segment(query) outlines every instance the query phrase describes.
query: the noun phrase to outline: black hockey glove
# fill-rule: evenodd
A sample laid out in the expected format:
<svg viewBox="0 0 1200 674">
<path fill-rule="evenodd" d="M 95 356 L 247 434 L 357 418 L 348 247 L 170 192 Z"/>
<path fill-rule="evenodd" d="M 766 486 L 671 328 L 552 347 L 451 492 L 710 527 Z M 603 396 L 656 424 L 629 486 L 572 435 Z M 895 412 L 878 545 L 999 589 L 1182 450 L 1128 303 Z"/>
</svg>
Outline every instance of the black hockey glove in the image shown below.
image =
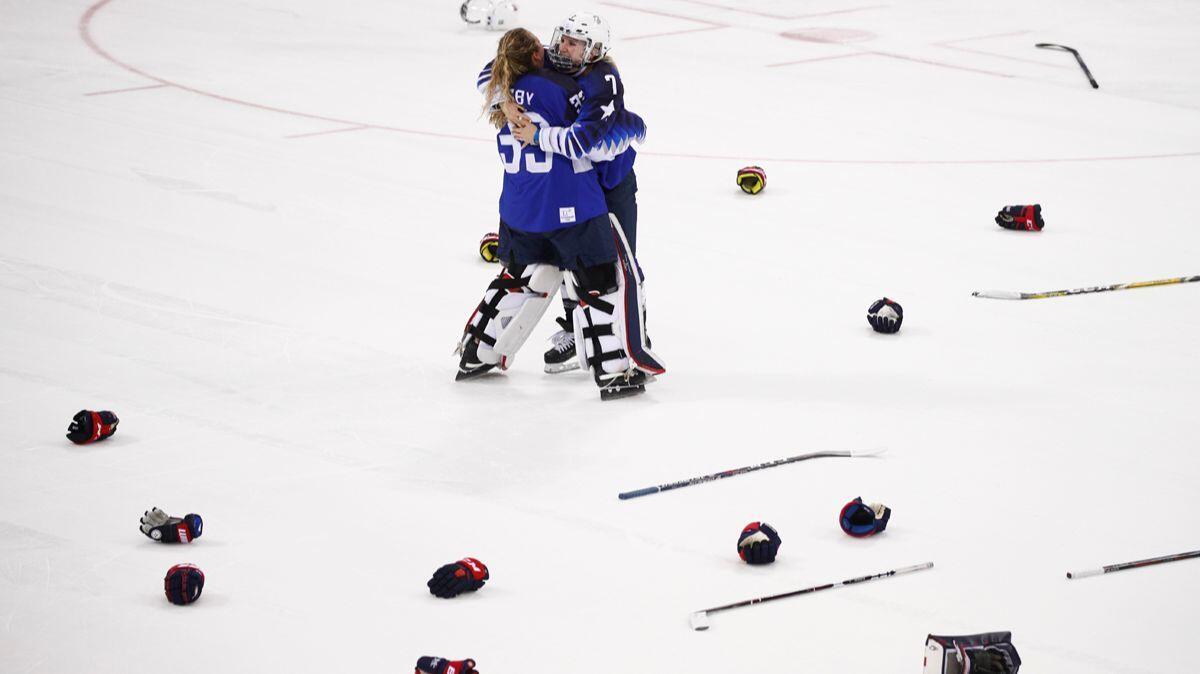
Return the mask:
<svg viewBox="0 0 1200 674">
<path fill-rule="evenodd" d="M 140 520 L 140 531 L 153 540 L 166 543 L 187 543 L 202 535 L 203 525 L 202 518 L 197 514 L 191 513 L 182 518 L 172 517 L 155 506 L 144 513 Z"/>
<path fill-rule="evenodd" d="M 1000 210 L 995 219 L 996 223 L 1003 228 L 1014 230 L 1033 231 L 1041 231 L 1044 227 L 1044 221 L 1041 215 L 1041 207 L 1038 203 L 1033 205 L 1023 205 L 1007 206 Z"/>
<path fill-rule="evenodd" d="M 864 504 L 860 496 L 844 505 L 839 516 L 839 523 L 844 532 L 853 537 L 860 538 L 871 536 L 884 531 L 890 519 L 891 509 L 879 503 Z"/>
<path fill-rule="evenodd" d="M 775 559 L 782 541 L 776 530 L 770 525 L 764 522 L 751 522 L 741 532 L 738 542 L 738 555 L 747 563 L 756 565 L 772 563 Z"/>
<path fill-rule="evenodd" d="M 1020 661 L 1019 656 L 1014 658 L 1016 648 L 1009 644 L 999 644 L 981 648 L 975 648 L 965 649 L 957 645 L 959 662 L 962 667 L 962 674 L 1016 674 L 1019 668 Z"/>
<path fill-rule="evenodd" d="M 414 674 L 479 674 L 475 667 L 475 661 L 469 658 L 459 661 L 449 661 L 443 658 L 427 656 L 418 658 Z"/>
<path fill-rule="evenodd" d="M 903 308 L 897 303 L 885 297 L 873 303 L 868 310 L 867 319 L 872 328 L 877 332 L 887 334 L 899 332 L 903 319 Z"/>
<path fill-rule="evenodd" d="M 108 438 L 114 434 L 119 422 L 117 416 L 110 411 L 98 411 L 82 410 L 74 416 L 68 430 L 66 437 L 76 444 L 86 444 Z"/>
<path fill-rule="evenodd" d="M 437 569 L 427 584 L 431 593 L 442 598 L 452 598 L 464 592 L 472 592 L 481 588 L 490 577 L 487 567 L 477 559 L 466 557 L 454 563 L 444 565 Z"/>
</svg>

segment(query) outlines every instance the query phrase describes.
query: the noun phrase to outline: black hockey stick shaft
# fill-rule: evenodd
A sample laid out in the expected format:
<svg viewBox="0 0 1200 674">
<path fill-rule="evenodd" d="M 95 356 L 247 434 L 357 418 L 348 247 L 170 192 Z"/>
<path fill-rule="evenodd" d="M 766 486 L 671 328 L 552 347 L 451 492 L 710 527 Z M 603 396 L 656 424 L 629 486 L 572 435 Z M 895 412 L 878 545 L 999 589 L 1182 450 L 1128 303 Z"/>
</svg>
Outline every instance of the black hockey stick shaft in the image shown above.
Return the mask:
<svg viewBox="0 0 1200 674">
<path fill-rule="evenodd" d="M 1104 566 L 1100 568 L 1082 571 L 1068 572 L 1067 579 L 1079 578 L 1110 573 L 1125 570 L 1200 557 L 1200 550 L 1187 552 Z"/>
<path fill-rule="evenodd" d="M 1072 48 L 1067 46 L 1049 43 L 1039 43 L 1034 46 L 1041 48 L 1046 48 L 1060 50 L 1070 52 L 1075 58 L 1093 88 L 1098 90 L 1099 86 L 1086 64 L 1081 57 L 1078 51 Z"/>
<path fill-rule="evenodd" d="M 710 608 L 695 612 L 692 621 L 693 629 L 706 629 L 706 618 L 708 614 L 727 610 L 776 600 L 870 581 L 932 568 L 934 562 L 928 562 L 921 564 L 899 568 L 876 574 L 852 578 L 838 582 L 825 584 L 778 594 L 755 598 Z"/>
<path fill-rule="evenodd" d="M 871 452 L 833 451 L 817 452 L 795 456 L 691 478 L 671 483 L 648 487 L 620 493 L 618 498 L 625 500 L 647 495 L 717 480 L 777 466 L 815 458 L 870 456 L 880 453 L 883 450 Z"/>
</svg>

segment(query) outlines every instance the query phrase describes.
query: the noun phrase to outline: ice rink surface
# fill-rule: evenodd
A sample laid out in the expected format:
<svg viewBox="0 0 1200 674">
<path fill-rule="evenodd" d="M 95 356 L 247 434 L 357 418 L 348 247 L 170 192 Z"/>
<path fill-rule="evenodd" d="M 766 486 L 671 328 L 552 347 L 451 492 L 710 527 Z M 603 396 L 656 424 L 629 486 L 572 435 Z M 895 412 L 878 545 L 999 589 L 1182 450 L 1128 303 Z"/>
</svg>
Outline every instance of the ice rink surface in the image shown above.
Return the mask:
<svg viewBox="0 0 1200 674">
<path fill-rule="evenodd" d="M 420 654 L 475 658 L 484 673 L 740 672 L 919 674 L 926 634 L 1011 630 L 1030 674 L 1191 672 L 1200 560 L 1068 582 L 1065 571 L 1200 547 L 1196 423 L 1200 286 L 1191 285 L 1022 302 L 975 300 L 973 289 L 1046 290 L 1199 274 L 1200 5 L 1192 2 L 911 2 L 623 0 L 592 5 L 612 23 L 629 105 L 650 127 L 638 161 L 640 238 L 654 344 L 670 370 L 642 397 L 602 404 L 588 375 L 541 373 L 549 315 L 506 375 L 456 385 L 454 343 L 495 268 L 477 258 L 477 240 L 495 227 L 501 170 L 473 82 L 499 36 L 461 23 L 455 1 L 181 0 L 0 0 L 0 672 L 407 672 Z M 885 458 L 816 460 L 623 503 L 617 492 L 808 451 L 889 448 Z M 932 571 L 719 614 L 703 634 L 687 628 L 694 609 L 928 561 Z M 157 545 L 137 532 L 138 516 L 150 506 L 205 516 L 205 536 L 188 547 Z M 470 554 L 486 562 L 493 579 L 476 595 L 437 601 L 424 586 L 435 567 Z M 853 541 L 835 525 L 840 505 L 858 495 L 894 508 L 888 531 Z M 751 569 L 734 554 L 740 527 L 761 518 L 784 538 L 777 564 Z M 115 410 L 123 422 L 112 440 L 78 448 L 62 436 L 79 408 Z M 197 605 L 174 608 L 161 595 L 164 570 L 190 560 L 209 578 Z M 1001 231 L 991 219 L 1004 204 L 1042 203 L 1044 233 Z M 904 304 L 905 326 L 896 337 L 870 332 L 865 307 L 884 294 Z M 545 39 L 570 5 L 524 0 L 520 21 Z M 734 187 L 735 170 L 749 163 L 767 170 L 767 191 L 749 198 Z M 1037 41 L 1078 47 L 1101 86 L 1092 91 L 1069 54 L 1035 49 Z"/>
</svg>

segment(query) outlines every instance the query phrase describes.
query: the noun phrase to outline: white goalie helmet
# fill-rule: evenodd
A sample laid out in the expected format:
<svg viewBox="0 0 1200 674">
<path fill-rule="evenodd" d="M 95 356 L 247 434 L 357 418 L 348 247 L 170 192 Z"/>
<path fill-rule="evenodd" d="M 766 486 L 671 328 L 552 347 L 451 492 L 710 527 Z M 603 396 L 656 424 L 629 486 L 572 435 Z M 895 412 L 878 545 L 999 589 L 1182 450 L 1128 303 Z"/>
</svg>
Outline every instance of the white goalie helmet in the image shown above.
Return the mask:
<svg viewBox="0 0 1200 674">
<path fill-rule="evenodd" d="M 595 13 L 582 11 L 571 14 L 554 29 L 547 54 L 555 69 L 565 72 L 575 72 L 589 64 L 597 62 L 606 56 L 611 46 L 611 31 L 607 21 Z M 560 52 L 560 46 L 564 36 L 584 41 L 583 57 L 581 61 L 577 61 Z"/>
<path fill-rule="evenodd" d="M 465 0 L 460 7 L 460 16 L 465 23 L 472 24 L 483 24 L 488 30 L 508 30 L 516 25 L 518 13 L 518 8 L 515 3 L 510 0 Z"/>
</svg>

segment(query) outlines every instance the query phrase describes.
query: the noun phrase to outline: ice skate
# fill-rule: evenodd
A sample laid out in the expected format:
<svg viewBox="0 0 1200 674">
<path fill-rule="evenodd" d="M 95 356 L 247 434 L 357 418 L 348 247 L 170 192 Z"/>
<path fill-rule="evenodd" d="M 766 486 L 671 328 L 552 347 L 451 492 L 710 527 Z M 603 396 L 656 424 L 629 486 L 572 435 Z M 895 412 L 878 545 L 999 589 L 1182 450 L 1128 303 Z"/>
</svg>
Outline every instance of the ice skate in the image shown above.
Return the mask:
<svg viewBox="0 0 1200 674">
<path fill-rule="evenodd" d="M 551 336 L 552 347 L 544 353 L 544 372 L 551 374 L 556 374 L 571 371 L 579 368 L 576 345 L 573 330 L 564 318 L 557 318 L 556 320 L 562 329 Z"/>
<path fill-rule="evenodd" d="M 610 374 L 595 373 L 595 379 L 600 388 L 601 400 L 611 400 L 638 395 L 645 392 L 645 384 L 653 381 L 653 377 L 640 370 L 634 370 Z"/>
</svg>

